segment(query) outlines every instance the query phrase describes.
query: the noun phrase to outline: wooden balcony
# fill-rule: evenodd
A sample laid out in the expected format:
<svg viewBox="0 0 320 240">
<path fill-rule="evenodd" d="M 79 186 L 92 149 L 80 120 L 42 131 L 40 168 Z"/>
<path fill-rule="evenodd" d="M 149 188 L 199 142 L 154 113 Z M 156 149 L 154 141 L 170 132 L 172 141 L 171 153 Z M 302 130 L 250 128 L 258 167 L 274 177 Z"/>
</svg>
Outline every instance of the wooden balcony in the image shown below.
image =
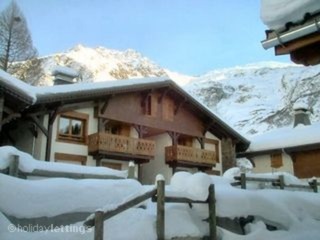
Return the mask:
<svg viewBox="0 0 320 240">
<path fill-rule="evenodd" d="M 88 148 L 89 154 L 95 157 L 99 157 L 115 159 L 122 160 L 134 160 L 138 162 L 147 162 L 154 158 L 155 152 L 155 142 L 150 140 L 141 139 L 122 136 L 105 133 L 96 133 L 88 136 Z"/>
<path fill-rule="evenodd" d="M 183 166 L 200 167 L 198 168 L 205 167 L 209 167 L 209 168 L 213 167 L 216 163 L 216 155 L 214 151 L 212 151 L 183 146 L 177 145 L 173 145 L 175 146 L 169 146 L 165 148 L 165 153 L 166 163 L 172 166 Z"/>
</svg>

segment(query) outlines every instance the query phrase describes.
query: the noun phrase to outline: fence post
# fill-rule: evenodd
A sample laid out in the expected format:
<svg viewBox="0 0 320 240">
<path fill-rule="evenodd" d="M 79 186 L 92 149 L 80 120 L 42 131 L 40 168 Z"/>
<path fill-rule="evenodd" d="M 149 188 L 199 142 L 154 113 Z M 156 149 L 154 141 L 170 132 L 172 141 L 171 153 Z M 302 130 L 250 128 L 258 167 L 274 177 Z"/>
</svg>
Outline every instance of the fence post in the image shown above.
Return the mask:
<svg viewBox="0 0 320 240">
<path fill-rule="evenodd" d="M 134 179 L 135 177 L 135 166 L 134 162 L 130 161 L 129 164 L 128 175 L 128 179 Z"/>
<path fill-rule="evenodd" d="M 99 210 L 95 212 L 95 217 L 94 224 L 95 222 L 94 236 L 94 240 L 103 240 L 104 228 L 104 224 L 103 215 L 104 215 L 103 211 Z"/>
<path fill-rule="evenodd" d="M 215 191 L 214 184 L 211 184 L 209 187 L 208 203 L 209 211 L 209 236 L 210 240 L 215 240 L 217 239 L 216 224 L 216 211 L 215 202 L 216 204 L 215 197 Z"/>
<path fill-rule="evenodd" d="M 241 173 L 240 177 L 241 189 L 246 189 L 246 174 L 245 173 Z"/>
<path fill-rule="evenodd" d="M 311 183 L 312 184 L 310 184 L 314 192 L 317 193 L 318 191 L 318 185 L 317 180 L 318 179 L 314 178 Z"/>
<path fill-rule="evenodd" d="M 10 164 L 9 169 L 9 175 L 14 177 L 18 177 L 19 169 L 19 156 L 17 155 L 13 155 L 13 158 Z"/>
<path fill-rule="evenodd" d="M 157 239 L 160 240 L 164 240 L 165 238 L 165 180 L 163 176 L 161 175 L 157 175 L 156 179 L 157 185 L 157 230 Z"/>
<path fill-rule="evenodd" d="M 285 186 L 284 177 L 284 175 L 279 175 L 279 179 L 280 189 L 282 189 L 283 190 Z"/>
</svg>

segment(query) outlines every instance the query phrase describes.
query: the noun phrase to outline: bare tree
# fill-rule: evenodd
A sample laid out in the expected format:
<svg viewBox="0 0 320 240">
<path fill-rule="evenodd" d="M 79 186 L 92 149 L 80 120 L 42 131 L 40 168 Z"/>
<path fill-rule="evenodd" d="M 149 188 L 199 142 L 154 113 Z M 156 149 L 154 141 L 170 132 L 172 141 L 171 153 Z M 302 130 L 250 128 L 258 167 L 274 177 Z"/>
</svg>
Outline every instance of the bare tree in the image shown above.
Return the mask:
<svg viewBox="0 0 320 240">
<path fill-rule="evenodd" d="M 12 1 L 7 8 L 3 10 L 0 14 L 0 68 L 18 77 L 25 80 L 24 77 L 30 75 L 27 71 L 41 71 L 41 66 L 40 62 L 37 62 L 37 49 L 33 46 L 32 39 L 30 33 L 28 29 L 27 22 L 22 12 L 16 2 Z M 21 66 L 21 61 L 23 61 L 24 71 L 22 71 Z"/>
</svg>

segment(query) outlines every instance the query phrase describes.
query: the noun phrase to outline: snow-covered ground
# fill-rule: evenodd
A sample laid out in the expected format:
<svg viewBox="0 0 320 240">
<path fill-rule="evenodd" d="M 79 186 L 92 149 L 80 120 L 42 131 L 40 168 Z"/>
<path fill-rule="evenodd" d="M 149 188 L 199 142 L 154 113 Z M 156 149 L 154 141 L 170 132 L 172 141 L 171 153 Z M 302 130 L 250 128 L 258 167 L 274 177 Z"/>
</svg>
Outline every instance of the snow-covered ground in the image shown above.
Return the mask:
<svg viewBox="0 0 320 240">
<path fill-rule="evenodd" d="M 271 189 L 260 189 L 242 190 L 230 185 L 232 176 L 241 170 L 236 168 L 229 170 L 224 177 L 212 176 L 201 173 L 192 174 L 185 172 L 178 172 L 167 182 L 166 191 L 167 195 L 188 197 L 192 199 L 205 200 L 208 195 L 208 187 L 212 182 L 215 186 L 216 196 L 216 209 L 218 217 L 227 217 L 232 219 L 238 217 L 255 216 L 254 221 L 245 226 L 246 235 L 236 234 L 218 227 L 219 240 L 231 240 L 298 239 L 319 240 L 320 230 L 320 193 L 302 192 Z M 73 180 L 61 178 L 57 179 L 23 180 L 0 174 L 0 240 L 67 239 L 93 239 L 93 230 L 83 228 L 83 222 L 61 227 L 28 225 L 19 229 L 8 220 L 7 215 L 23 218 L 50 217 L 73 212 L 93 212 L 97 209 L 107 209 L 148 190 L 154 186 L 144 186 L 134 180 Z M 144 203 L 145 208 L 132 208 L 106 221 L 104 225 L 105 239 L 126 239 L 149 240 L 156 239 L 156 205 L 149 200 Z M 186 204 L 172 204 L 166 203 L 166 216 L 165 233 L 167 238 L 192 236 L 197 237 L 208 235 L 208 222 L 202 221 L 208 217 L 208 206 L 204 204 L 196 204 L 191 208 Z M 275 231 L 267 230 L 266 224 L 278 227 Z M 297 182 L 299 180 L 287 174 L 285 179 Z"/>
</svg>

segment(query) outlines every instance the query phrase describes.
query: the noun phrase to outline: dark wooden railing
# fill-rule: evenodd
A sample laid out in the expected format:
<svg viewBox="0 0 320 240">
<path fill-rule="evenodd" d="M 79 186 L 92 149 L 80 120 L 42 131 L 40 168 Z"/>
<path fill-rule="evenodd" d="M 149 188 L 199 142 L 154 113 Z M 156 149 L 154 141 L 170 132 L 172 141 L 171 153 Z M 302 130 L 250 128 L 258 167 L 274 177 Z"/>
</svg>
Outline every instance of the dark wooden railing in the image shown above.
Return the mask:
<svg viewBox="0 0 320 240">
<path fill-rule="evenodd" d="M 88 144 L 89 153 L 91 154 L 97 152 L 109 152 L 125 154 L 131 155 L 146 156 L 153 158 L 155 154 L 155 142 L 150 140 L 135 138 L 105 133 L 97 133 L 89 135 Z"/>
<path fill-rule="evenodd" d="M 165 155 L 166 161 L 167 163 L 174 162 L 180 162 L 178 161 L 188 162 L 196 164 L 201 164 L 214 165 L 216 162 L 216 155 L 214 151 L 212 151 L 183 146 L 179 145 L 175 145 L 173 146 L 169 146 L 165 148 Z"/>
<path fill-rule="evenodd" d="M 108 233 L 104 233 L 104 221 L 116 215 L 145 201 L 150 198 L 157 203 L 156 231 L 158 240 L 165 240 L 165 203 L 186 203 L 190 205 L 194 203 L 201 204 L 208 204 L 208 210 L 209 236 L 205 236 L 204 239 L 217 240 L 216 203 L 215 193 L 215 189 L 213 184 L 210 185 L 208 191 L 208 196 L 207 200 L 201 201 L 196 201 L 188 198 L 178 197 L 165 197 L 165 181 L 162 175 L 159 179 L 157 176 L 156 182 L 157 186 L 151 190 L 125 202 L 119 204 L 116 208 L 112 208 L 106 211 L 98 210 L 93 214 L 84 222 L 84 227 L 89 228 L 94 227 L 94 240 L 104 240 L 104 235 L 108 235 Z"/>
</svg>

